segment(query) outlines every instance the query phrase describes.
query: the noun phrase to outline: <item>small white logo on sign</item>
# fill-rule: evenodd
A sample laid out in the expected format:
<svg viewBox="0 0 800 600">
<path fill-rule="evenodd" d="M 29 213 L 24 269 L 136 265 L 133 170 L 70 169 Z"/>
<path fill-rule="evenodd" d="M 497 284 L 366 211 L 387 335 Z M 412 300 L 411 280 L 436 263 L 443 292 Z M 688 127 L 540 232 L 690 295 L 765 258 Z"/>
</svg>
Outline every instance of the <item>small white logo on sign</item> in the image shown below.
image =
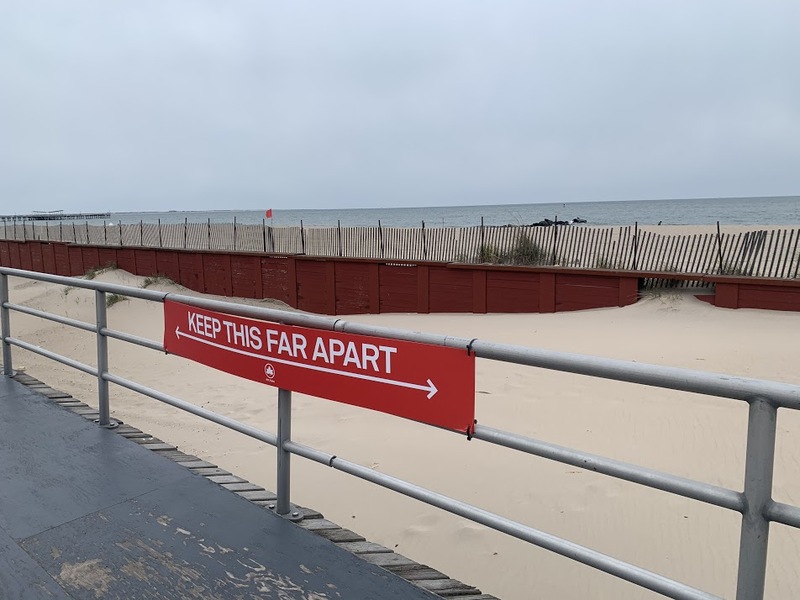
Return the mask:
<svg viewBox="0 0 800 600">
<path fill-rule="evenodd" d="M 275 376 L 276 372 L 276 371 L 272 364 L 268 363 L 265 366 L 264 371 L 267 379 L 269 380 L 273 380 Z"/>
</svg>

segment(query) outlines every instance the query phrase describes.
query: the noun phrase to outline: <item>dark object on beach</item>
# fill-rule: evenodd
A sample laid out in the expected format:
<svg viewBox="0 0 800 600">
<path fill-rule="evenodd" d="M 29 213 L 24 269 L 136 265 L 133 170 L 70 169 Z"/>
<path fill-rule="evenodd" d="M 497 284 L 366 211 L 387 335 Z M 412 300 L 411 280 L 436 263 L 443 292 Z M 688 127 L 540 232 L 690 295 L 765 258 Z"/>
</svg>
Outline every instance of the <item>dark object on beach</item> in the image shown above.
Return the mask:
<svg viewBox="0 0 800 600">
<path fill-rule="evenodd" d="M 587 223 L 587 220 L 579 217 L 576 217 L 572 219 L 571 223 L 574 224 L 583 224 Z"/>
<path fill-rule="evenodd" d="M 554 221 L 546 218 L 541 221 L 531 224 L 531 226 L 548 227 L 554 225 L 569 225 L 572 224 L 568 221 L 561 221 L 563 220 Z"/>
</svg>

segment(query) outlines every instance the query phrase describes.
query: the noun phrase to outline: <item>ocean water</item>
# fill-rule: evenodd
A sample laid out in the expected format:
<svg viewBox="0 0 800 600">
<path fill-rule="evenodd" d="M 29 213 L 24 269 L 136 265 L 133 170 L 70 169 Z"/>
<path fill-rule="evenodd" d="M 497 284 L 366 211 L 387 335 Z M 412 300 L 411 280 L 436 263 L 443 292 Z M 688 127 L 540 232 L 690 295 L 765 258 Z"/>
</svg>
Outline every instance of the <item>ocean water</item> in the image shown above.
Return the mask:
<svg viewBox="0 0 800 600">
<path fill-rule="evenodd" d="M 721 223 L 731 225 L 800 225 L 800 196 L 786 197 L 732 198 L 592 202 L 545 204 L 521 204 L 441 207 L 340 209 L 308 210 L 285 210 L 265 204 L 264 209 L 273 208 L 272 226 L 298 226 L 302 220 L 304 226 L 334 226 L 339 222 L 343 226 L 376 226 L 379 220 L 384 227 L 418 227 L 424 221 L 427 227 L 471 226 L 480 224 L 482 217 L 485 225 L 530 224 L 548 218 L 552 220 L 570 220 L 578 216 L 593 225 L 671 224 L 682 225 Z M 194 211 L 146 212 L 113 212 L 110 219 L 117 223 L 154 223 L 160 219 L 162 223 L 203 222 L 232 222 L 235 217 L 239 223 L 251 224 L 261 223 L 266 214 L 261 210 L 222 210 L 208 212 Z"/>
</svg>

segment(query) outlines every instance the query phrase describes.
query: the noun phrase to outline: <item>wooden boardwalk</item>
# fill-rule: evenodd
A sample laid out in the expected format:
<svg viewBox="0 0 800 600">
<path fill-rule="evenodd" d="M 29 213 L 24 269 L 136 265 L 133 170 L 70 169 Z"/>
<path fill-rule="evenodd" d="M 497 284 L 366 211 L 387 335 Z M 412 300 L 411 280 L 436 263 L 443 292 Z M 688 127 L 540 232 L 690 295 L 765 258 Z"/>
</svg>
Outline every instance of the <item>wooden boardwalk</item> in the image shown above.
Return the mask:
<svg viewBox="0 0 800 600">
<path fill-rule="evenodd" d="M 429 599 L 458 596 L 461 600 L 490 600 L 494 598 L 336 525 L 310 509 L 298 508 L 303 518 L 297 525 L 271 514 L 276 495 L 125 423 L 113 431 L 100 428 L 92 422 L 98 415 L 94 408 L 21 372 L 13 379 L 0 376 L 0 477 L 5 483 L 0 489 L 0 598 L 170 598 L 193 597 L 215 599 L 240 597 L 294 599 Z"/>
</svg>

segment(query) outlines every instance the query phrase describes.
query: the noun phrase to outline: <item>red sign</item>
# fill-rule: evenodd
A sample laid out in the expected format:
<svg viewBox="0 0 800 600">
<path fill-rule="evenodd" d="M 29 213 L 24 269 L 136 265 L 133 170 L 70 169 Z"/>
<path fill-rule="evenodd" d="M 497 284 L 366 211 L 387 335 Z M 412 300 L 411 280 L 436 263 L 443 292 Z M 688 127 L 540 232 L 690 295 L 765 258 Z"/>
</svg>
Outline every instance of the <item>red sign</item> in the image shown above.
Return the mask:
<svg viewBox="0 0 800 600">
<path fill-rule="evenodd" d="M 164 345 L 166 351 L 235 375 L 268 385 L 367 408 L 458 431 L 472 431 L 474 419 L 475 379 L 475 359 L 467 351 L 412 342 L 313 329 L 250 319 L 207 310 L 175 302 L 164 301 L 165 324 Z"/>
</svg>

